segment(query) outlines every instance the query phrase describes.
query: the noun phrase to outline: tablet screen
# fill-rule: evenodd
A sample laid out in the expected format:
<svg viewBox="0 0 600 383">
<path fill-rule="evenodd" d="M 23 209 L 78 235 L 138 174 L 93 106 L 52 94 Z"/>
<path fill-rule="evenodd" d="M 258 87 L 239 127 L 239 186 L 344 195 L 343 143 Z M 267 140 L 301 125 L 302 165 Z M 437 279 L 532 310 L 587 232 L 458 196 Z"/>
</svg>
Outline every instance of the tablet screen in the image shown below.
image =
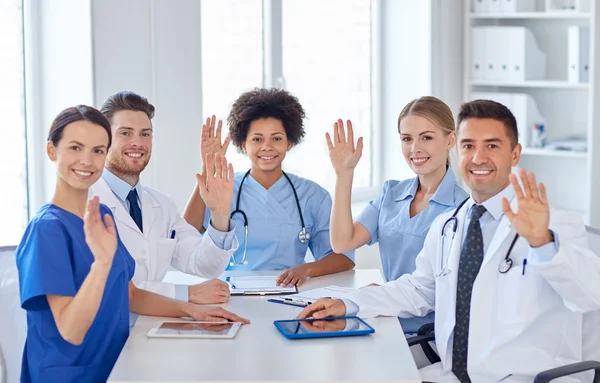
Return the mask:
<svg viewBox="0 0 600 383">
<path fill-rule="evenodd" d="M 311 319 L 292 321 L 283 321 L 278 323 L 284 331 L 290 334 L 305 334 L 312 333 L 335 332 L 350 332 L 366 330 L 371 330 L 365 324 L 356 318 L 346 318 L 342 319 L 331 319 L 317 320 Z"/>
<path fill-rule="evenodd" d="M 165 322 L 156 330 L 156 334 L 161 335 L 213 335 L 211 336 L 220 335 L 227 335 L 237 323 L 227 322 L 220 323 L 218 322 L 192 322 L 188 323 L 182 322 Z"/>
</svg>

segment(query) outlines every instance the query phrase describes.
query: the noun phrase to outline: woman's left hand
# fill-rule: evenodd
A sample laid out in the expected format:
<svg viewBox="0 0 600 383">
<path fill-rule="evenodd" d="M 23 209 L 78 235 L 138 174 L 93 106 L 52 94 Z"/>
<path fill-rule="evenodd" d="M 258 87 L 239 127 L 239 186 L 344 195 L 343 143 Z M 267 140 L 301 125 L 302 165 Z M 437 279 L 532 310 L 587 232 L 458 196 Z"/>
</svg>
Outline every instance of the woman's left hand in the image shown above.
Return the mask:
<svg viewBox="0 0 600 383">
<path fill-rule="evenodd" d="M 298 287 L 305 283 L 309 276 L 310 270 L 308 264 L 305 264 L 289 269 L 285 271 L 278 277 L 277 282 L 277 286 L 290 287 L 294 285 Z"/>
</svg>

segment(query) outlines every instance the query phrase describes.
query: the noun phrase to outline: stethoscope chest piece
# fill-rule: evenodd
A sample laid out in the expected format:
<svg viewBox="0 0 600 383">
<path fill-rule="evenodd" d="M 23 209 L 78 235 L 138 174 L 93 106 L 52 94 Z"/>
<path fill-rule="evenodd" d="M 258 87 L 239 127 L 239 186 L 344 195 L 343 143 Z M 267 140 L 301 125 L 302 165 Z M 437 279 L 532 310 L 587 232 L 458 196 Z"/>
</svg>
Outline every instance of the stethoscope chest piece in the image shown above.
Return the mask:
<svg viewBox="0 0 600 383">
<path fill-rule="evenodd" d="M 513 264 L 513 262 L 511 258 L 507 258 L 509 259 L 505 259 L 499 266 L 499 272 L 503 274 L 507 273 L 511 268 Z"/>
<path fill-rule="evenodd" d="M 298 236 L 301 243 L 304 243 L 310 240 L 311 236 L 310 237 L 310 233 L 308 233 L 304 227 L 303 227 Z"/>
</svg>

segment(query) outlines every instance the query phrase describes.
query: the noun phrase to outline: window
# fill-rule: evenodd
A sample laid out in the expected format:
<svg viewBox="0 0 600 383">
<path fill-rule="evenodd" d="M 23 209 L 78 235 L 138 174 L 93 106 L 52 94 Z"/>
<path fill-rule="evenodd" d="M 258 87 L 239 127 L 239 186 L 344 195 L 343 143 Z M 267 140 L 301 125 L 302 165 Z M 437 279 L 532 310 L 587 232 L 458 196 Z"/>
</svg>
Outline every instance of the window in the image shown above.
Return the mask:
<svg viewBox="0 0 600 383">
<path fill-rule="evenodd" d="M 27 184 L 25 114 L 24 105 L 23 31 L 22 0 L 0 0 L 0 114 L 2 118 L 2 126 L 0 130 L 0 140 L 3 148 L 0 152 L 0 178 L 2 185 L 0 189 L 0 246 L 15 245 L 20 239 L 28 222 L 28 196 Z"/>
<path fill-rule="evenodd" d="M 227 127 L 225 120 L 236 98 L 244 92 L 263 85 L 263 27 L 261 22 L 262 18 L 262 0 L 202 0 L 201 5 L 201 28 L 202 96 L 202 112 L 205 117 L 209 117 L 213 114 L 224 121 L 223 138 L 227 135 Z M 228 160 L 233 164 L 235 171 L 240 171 L 248 168 L 248 161 L 245 156 L 236 152 L 231 144 L 227 154 Z"/>
<path fill-rule="evenodd" d="M 225 119 L 233 102 L 242 92 L 257 87 L 282 86 L 299 98 L 307 115 L 305 122 L 306 135 L 304 141 L 290 152 L 284 163 L 285 170 L 315 181 L 332 192 L 335 178 L 329 160 L 324 133 L 332 131 L 333 123 L 339 118 L 352 120 L 355 130 L 355 137 L 364 136 L 364 150 L 355 175 L 354 188 L 366 188 L 372 186 L 371 126 L 372 121 L 371 72 L 371 0 L 305 0 L 265 1 L 203 0 L 202 5 L 202 69 L 203 113 L 205 117 L 218 112 L 217 118 Z M 250 168 L 249 159 L 229 149 L 228 156 L 237 172 Z M 265 48 L 265 41 L 272 41 L 274 46 Z M 265 78 L 274 78 L 275 84 L 266 83 Z M 269 14 L 270 23 L 263 18 Z"/>
</svg>

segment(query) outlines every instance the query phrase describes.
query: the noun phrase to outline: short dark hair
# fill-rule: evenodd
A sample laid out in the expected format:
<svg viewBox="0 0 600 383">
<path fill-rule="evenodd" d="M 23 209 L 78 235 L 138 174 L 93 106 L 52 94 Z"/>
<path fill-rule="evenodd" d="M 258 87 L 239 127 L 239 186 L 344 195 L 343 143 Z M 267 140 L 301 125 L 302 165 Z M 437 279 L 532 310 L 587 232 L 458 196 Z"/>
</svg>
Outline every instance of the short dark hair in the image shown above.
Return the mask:
<svg viewBox="0 0 600 383">
<path fill-rule="evenodd" d="M 108 143 L 107 150 L 110 148 L 112 140 L 112 133 L 110 124 L 106 117 L 98 110 L 92 107 L 84 105 L 79 105 L 62 110 L 57 116 L 56 116 L 51 125 L 48 135 L 48 140 L 56 147 L 62 138 L 65 127 L 72 123 L 85 120 L 104 128 L 108 135 Z"/>
<path fill-rule="evenodd" d="M 471 118 L 486 119 L 492 119 L 503 123 L 506 129 L 512 148 L 516 146 L 518 142 L 518 131 L 516 119 L 510 110 L 505 106 L 497 102 L 489 100 L 474 100 L 476 101 L 467 102 L 462 104 L 460 110 L 457 120 L 457 133 L 460 125 L 464 120 Z"/>
<path fill-rule="evenodd" d="M 108 120 L 112 122 L 112 119 L 115 113 L 123 110 L 138 111 L 144 112 L 151 121 L 154 116 L 155 108 L 152 104 L 151 105 L 145 97 L 131 91 L 120 91 L 108 97 L 103 104 L 100 111 L 105 115 Z"/>
<path fill-rule="evenodd" d="M 256 88 L 255 89 L 242 94 L 234 103 L 227 119 L 229 127 L 229 134 L 235 146 L 240 150 L 247 137 L 250 125 L 254 121 L 263 118 L 274 118 L 281 121 L 287 136 L 288 141 L 294 146 L 301 142 L 305 134 L 303 123 L 305 116 L 305 111 L 297 98 L 285 90 L 273 88 L 272 89 Z"/>
</svg>

